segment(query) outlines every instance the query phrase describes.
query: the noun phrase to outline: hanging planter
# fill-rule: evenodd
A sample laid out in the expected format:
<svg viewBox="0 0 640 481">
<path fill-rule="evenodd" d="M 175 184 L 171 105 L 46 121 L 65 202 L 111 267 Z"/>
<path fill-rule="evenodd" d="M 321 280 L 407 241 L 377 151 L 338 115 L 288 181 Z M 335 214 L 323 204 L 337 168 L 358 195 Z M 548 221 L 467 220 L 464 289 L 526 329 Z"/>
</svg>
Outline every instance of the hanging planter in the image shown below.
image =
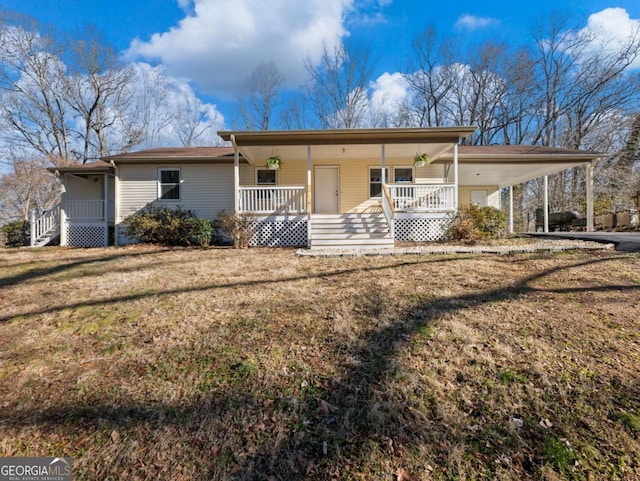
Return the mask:
<svg viewBox="0 0 640 481">
<path fill-rule="evenodd" d="M 430 163 L 430 159 L 428 155 L 426 154 L 419 154 L 418 152 L 414 158 L 414 165 L 417 167 L 422 167 L 427 164 Z"/>
<path fill-rule="evenodd" d="M 268 158 L 267 158 L 265 162 L 267 168 L 272 170 L 276 170 L 280 168 L 281 162 L 281 160 L 279 156 L 272 156 Z"/>
</svg>

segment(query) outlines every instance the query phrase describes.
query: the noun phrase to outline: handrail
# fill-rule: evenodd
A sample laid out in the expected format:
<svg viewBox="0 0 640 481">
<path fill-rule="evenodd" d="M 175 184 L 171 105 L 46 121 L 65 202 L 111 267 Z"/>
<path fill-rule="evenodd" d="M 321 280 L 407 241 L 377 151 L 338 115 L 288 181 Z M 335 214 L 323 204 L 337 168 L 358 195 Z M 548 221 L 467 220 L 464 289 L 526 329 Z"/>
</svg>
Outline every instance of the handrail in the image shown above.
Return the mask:
<svg viewBox="0 0 640 481">
<path fill-rule="evenodd" d="M 382 181 L 382 204 L 383 212 L 388 223 L 391 237 L 394 238 L 394 227 L 395 207 L 391 195 L 390 191 L 386 183 Z"/>
<path fill-rule="evenodd" d="M 30 218 L 30 246 L 33 247 L 41 240 L 47 236 L 53 233 L 59 228 L 60 218 L 60 203 L 44 213 L 40 216 L 36 218 L 36 210 L 31 211 Z"/>
</svg>

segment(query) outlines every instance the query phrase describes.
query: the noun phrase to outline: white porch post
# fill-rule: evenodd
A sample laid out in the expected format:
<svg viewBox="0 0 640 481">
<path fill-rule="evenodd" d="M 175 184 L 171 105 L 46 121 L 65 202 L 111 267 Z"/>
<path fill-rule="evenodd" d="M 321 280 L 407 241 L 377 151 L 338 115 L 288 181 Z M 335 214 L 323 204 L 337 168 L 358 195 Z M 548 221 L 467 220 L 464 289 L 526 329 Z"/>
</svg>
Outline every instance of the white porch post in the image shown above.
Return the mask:
<svg viewBox="0 0 640 481">
<path fill-rule="evenodd" d="M 234 214 L 239 212 L 239 166 L 239 151 L 237 145 L 235 141 L 235 136 L 233 134 L 230 138 L 234 148 Z"/>
<path fill-rule="evenodd" d="M 593 162 L 586 164 L 586 211 L 587 223 L 586 227 L 588 232 L 592 232 L 595 230 L 594 227 L 593 188 L 593 180 L 594 166 Z"/>
<path fill-rule="evenodd" d="M 458 148 L 459 142 L 454 145 L 453 161 L 454 163 L 454 192 L 453 207 L 457 212 L 459 201 L 458 197 L 459 195 L 459 176 Z"/>
<path fill-rule="evenodd" d="M 311 188 L 312 176 L 311 172 L 312 162 L 311 149 L 311 145 L 307 145 L 307 191 L 306 195 L 307 207 L 307 244 L 310 248 L 311 243 L 312 229 L 312 220 L 311 216 L 312 210 L 312 192 Z"/>
<path fill-rule="evenodd" d="M 514 218 L 513 197 L 513 186 L 509 186 L 509 233 L 512 234 L 514 233 Z"/>
<path fill-rule="evenodd" d="M 110 163 L 114 169 L 114 245 L 119 247 L 119 235 L 120 213 L 120 185 L 119 172 L 118 168 L 112 160 Z"/>
<path fill-rule="evenodd" d="M 60 246 L 67 246 L 67 230 L 66 201 L 66 184 L 67 174 L 63 174 L 62 179 L 62 189 L 60 207 Z"/>
<path fill-rule="evenodd" d="M 381 144 L 381 181 L 383 184 L 387 182 L 386 175 L 385 176 L 386 160 L 386 153 L 385 144 Z"/>
<path fill-rule="evenodd" d="M 549 232 L 549 206 L 548 183 L 548 176 L 544 176 L 544 199 L 543 203 L 544 213 L 544 232 L 547 233 Z"/>
<path fill-rule="evenodd" d="M 109 236 L 109 217 L 108 213 L 109 207 L 108 201 L 109 197 L 108 192 L 108 173 L 103 173 L 103 187 L 104 191 L 103 208 L 104 232 L 104 236 L 103 238 L 105 246 L 108 246 Z"/>
<path fill-rule="evenodd" d="M 36 211 L 31 209 L 30 214 L 30 247 L 34 247 L 35 246 L 36 236 Z"/>
</svg>

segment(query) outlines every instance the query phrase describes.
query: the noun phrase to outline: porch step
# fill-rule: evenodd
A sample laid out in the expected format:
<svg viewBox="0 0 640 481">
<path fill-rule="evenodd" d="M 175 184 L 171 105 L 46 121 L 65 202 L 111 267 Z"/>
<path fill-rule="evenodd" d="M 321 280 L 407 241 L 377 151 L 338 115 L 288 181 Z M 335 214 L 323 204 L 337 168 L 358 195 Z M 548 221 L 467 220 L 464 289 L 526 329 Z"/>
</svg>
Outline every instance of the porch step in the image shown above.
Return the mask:
<svg viewBox="0 0 640 481">
<path fill-rule="evenodd" d="M 342 214 L 338 215 L 324 214 L 314 214 L 311 218 L 311 230 L 310 249 L 370 249 L 393 248 L 394 242 L 390 234 L 388 224 L 383 214 L 376 213 L 374 214 Z"/>
</svg>

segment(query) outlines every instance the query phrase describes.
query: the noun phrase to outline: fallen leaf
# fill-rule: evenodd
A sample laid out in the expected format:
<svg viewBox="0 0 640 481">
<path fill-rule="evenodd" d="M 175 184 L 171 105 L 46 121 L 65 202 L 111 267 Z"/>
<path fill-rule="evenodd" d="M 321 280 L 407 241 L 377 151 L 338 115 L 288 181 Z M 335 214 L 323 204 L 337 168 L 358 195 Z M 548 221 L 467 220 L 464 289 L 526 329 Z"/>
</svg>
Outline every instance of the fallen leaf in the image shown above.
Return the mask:
<svg viewBox="0 0 640 481">
<path fill-rule="evenodd" d="M 113 430 L 110 436 L 113 442 L 117 442 L 117 439 L 118 441 L 120 435 L 119 434 L 116 430 Z"/>
<path fill-rule="evenodd" d="M 412 481 L 413 478 L 412 478 L 404 468 L 398 468 L 397 472 L 396 470 L 396 474 L 397 476 L 396 481 Z"/>
</svg>

